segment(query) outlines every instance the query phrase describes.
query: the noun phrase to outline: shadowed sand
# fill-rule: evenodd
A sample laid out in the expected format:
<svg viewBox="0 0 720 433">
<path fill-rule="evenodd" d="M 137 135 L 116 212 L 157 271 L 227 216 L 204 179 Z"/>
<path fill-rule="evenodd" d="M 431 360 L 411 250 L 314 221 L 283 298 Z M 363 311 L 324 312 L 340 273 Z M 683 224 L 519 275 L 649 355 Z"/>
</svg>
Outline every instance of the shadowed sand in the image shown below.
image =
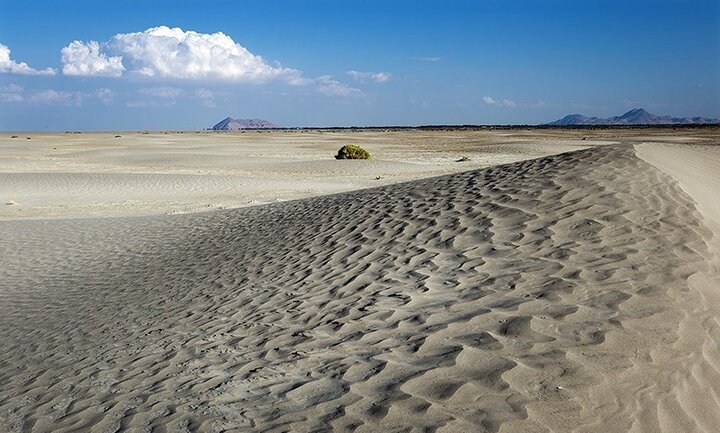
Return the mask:
<svg viewBox="0 0 720 433">
<path fill-rule="evenodd" d="M 248 208 L 185 215 L 126 218 L 0 221 L 0 431 L 63 431 L 407 432 L 714 432 L 720 430 L 720 340 L 714 234 L 702 209 L 711 208 L 719 190 L 688 194 L 680 187 L 694 180 L 676 178 L 659 163 L 638 158 L 633 145 L 610 145 L 473 171 L 340 194 Z M 717 177 L 720 158 L 718 147 L 706 147 L 711 174 Z"/>
</svg>

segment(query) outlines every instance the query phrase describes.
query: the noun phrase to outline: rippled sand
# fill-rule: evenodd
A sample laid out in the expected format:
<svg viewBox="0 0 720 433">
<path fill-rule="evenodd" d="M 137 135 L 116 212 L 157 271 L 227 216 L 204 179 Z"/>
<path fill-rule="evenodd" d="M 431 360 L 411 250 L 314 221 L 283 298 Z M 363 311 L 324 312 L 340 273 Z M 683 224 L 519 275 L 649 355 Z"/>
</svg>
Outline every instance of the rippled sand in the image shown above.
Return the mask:
<svg viewBox="0 0 720 433">
<path fill-rule="evenodd" d="M 720 430 L 720 285 L 716 226 L 720 146 L 664 140 L 662 145 L 637 137 L 630 140 L 539 158 L 407 182 L 281 203 L 181 215 L 96 218 L 12 218 L 0 222 L 0 431 L 338 432 L 567 432 L 714 432 Z"/>
</svg>

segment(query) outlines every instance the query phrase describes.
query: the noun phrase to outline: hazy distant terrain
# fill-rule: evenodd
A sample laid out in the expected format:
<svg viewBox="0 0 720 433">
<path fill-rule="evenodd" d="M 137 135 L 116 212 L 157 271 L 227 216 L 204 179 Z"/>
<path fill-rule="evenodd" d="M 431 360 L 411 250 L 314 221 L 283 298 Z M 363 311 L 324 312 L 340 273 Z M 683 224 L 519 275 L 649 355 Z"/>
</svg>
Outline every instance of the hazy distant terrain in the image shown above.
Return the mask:
<svg viewBox="0 0 720 433">
<path fill-rule="evenodd" d="M 705 124 L 720 124 L 720 119 L 715 119 L 703 117 L 690 117 L 682 118 L 667 116 L 659 116 L 648 112 L 640 107 L 629 111 L 622 115 L 609 118 L 587 117 L 580 114 L 572 114 L 553 122 L 548 123 L 547 125 L 559 126 L 600 125 L 652 125 L 675 124 L 682 125 Z"/>
</svg>

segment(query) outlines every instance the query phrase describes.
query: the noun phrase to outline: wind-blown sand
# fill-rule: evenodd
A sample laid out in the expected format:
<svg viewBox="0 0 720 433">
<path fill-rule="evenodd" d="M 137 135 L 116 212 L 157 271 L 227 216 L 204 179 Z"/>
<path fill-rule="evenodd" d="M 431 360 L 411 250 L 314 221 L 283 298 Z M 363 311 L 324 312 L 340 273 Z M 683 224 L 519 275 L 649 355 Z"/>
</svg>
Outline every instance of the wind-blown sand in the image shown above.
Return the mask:
<svg viewBox="0 0 720 433">
<path fill-rule="evenodd" d="M 278 131 L 273 132 L 144 134 L 138 133 L 109 133 L 55 134 L 19 133 L 0 137 L 0 218 L 52 218 L 153 215 L 192 212 L 241 207 L 353 190 L 454 173 L 584 148 L 602 141 L 582 141 L 577 133 L 551 140 L 540 132 L 520 130 L 495 132 L 479 131 L 406 131 L 384 132 Z M 333 157 L 344 143 L 362 144 L 373 153 L 371 161 L 335 161 Z M 456 162 L 466 156 L 470 161 Z"/>
<path fill-rule="evenodd" d="M 655 153 L 653 145 L 614 144 L 466 172 L 290 202 L 194 214 L 92 219 L 19 219 L 0 221 L 0 431 L 63 431 L 411 432 L 717 432 L 720 428 L 720 303 L 714 211 L 719 196 L 720 146 L 667 145 Z M 702 169 L 672 171 L 685 160 L 702 165 Z"/>
</svg>

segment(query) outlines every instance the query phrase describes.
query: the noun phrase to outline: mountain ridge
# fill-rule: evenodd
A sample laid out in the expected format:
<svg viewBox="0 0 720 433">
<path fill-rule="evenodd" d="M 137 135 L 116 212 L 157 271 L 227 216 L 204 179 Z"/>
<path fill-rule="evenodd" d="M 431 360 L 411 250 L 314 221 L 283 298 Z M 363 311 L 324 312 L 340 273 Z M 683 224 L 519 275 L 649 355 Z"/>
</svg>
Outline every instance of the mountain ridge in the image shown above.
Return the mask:
<svg viewBox="0 0 720 433">
<path fill-rule="evenodd" d="M 720 120 L 716 119 L 696 116 L 697 117 L 685 117 L 659 116 L 651 113 L 642 108 L 635 108 L 619 116 L 615 116 L 608 118 L 589 117 L 579 114 L 571 114 L 555 121 L 545 124 L 552 126 L 594 125 L 654 125 L 675 124 L 679 125 L 698 124 L 719 124 Z"/>
<path fill-rule="evenodd" d="M 261 119 L 236 119 L 228 117 L 215 124 L 211 129 L 213 130 L 228 131 L 232 131 L 250 129 L 269 129 L 278 128 L 275 124 L 269 121 Z"/>
</svg>

